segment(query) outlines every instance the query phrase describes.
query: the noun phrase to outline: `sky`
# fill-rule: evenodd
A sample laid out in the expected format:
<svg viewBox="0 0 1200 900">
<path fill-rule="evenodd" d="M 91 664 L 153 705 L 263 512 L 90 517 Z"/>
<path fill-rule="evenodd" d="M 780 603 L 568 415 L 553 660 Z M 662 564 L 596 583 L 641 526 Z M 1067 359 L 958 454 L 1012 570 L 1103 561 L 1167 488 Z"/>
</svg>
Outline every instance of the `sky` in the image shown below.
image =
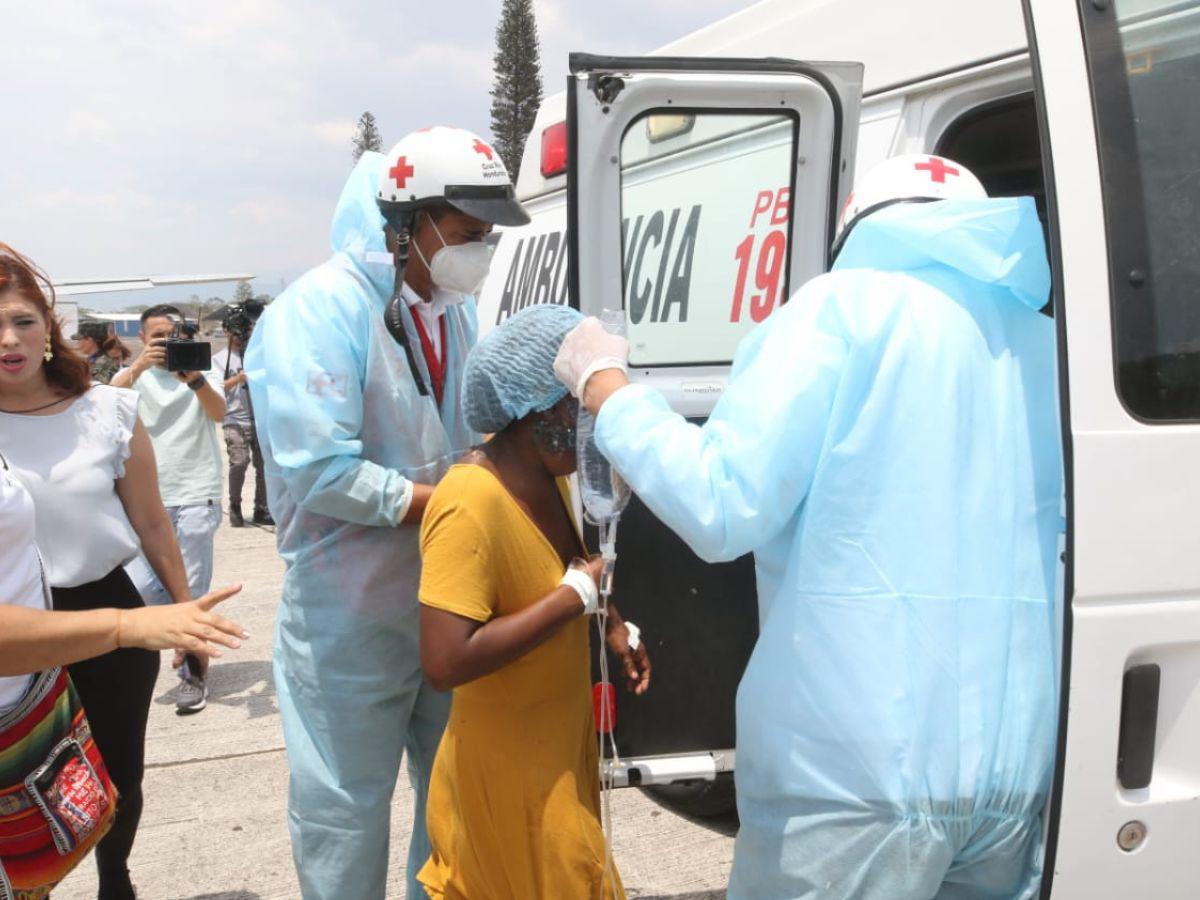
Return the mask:
<svg viewBox="0 0 1200 900">
<path fill-rule="evenodd" d="M 254 272 L 254 290 L 271 294 L 328 255 L 329 218 L 351 164 L 351 137 L 364 109 L 375 114 L 386 146 L 428 124 L 455 124 L 489 136 L 492 60 L 500 0 L 444 0 L 440 2 L 345 0 L 4 0 L 3 26 L 6 39 L 0 62 L 0 240 L 27 254 L 56 280 L 159 274 Z M 641 54 L 749 5 L 749 0 L 534 0 L 540 35 L 545 94 L 558 92 L 565 82 L 568 51 Z M 78 297 L 93 309 L 114 310 L 131 304 L 232 294 L 232 284 Z"/>
</svg>

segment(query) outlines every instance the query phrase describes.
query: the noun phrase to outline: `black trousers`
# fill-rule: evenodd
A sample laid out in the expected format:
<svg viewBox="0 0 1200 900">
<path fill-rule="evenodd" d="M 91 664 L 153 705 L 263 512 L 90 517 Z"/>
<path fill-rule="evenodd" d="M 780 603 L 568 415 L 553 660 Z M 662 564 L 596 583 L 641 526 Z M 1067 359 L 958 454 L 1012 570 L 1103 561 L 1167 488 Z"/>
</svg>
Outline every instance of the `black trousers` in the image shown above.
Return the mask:
<svg viewBox="0 0 1200 900">
<path fill-rule="evenodd" d="M 70 676 L 86 712 L 95 741 L 119 794 L 116 819 L 110 831 L 98 844 L 95 852 L 103 897 L 105 883 L 119 884 L 127 878 L 127 861 L 133 845 L 143 808 L 142 786 L 146 727 L 151 700 L 159 668 L 159 653 L 140 649 L 126 648 L 68 666 Z M 58 610 L 79 611 L 110 607 L 130 609 L 144 606 L 142 598 L 122 568 L 118 567 L 100 580 L 76 587 L 52 589 L 54 608 Z"/>
</svg>

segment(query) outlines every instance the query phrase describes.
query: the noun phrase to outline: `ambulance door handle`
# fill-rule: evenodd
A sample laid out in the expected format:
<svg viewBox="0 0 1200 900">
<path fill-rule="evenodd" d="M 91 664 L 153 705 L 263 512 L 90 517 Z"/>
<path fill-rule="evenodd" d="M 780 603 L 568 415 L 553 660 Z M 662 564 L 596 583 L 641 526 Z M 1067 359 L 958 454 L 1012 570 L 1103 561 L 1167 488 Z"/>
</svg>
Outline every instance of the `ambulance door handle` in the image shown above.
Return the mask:
<svg viewBox="0 0 1200 900">
<path fill-rule="evenodd" d="M 1126 790 L 1145 788 L 1150 784 L 1153 770 L 1161 673 L 1160 666 L 1156 664 L 1143 664 L 1131 667 L 1124 673 L 1120 720 L 1117 768 L 1118 779 Z"/>
</svg>

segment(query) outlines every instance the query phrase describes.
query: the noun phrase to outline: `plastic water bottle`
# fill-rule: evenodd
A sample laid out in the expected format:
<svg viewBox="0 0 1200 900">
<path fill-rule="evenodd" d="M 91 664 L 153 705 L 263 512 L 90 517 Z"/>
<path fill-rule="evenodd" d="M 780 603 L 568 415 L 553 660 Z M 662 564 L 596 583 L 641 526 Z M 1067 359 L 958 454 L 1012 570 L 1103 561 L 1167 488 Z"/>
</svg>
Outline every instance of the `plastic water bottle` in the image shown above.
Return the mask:
<svg viewBox="0 0 1200 900">
<path fill-rule="evenodd" d="M 597 525 L 604 525 L 616 520 L 627 505 L 630 497 L 630 488 L 600 451 L 595 442 L 595 419 L 581 403 L 576 426 L 578 475 L 583 504 L 588 520 Z M 601 314 L 600 319 L 606 330 L 613 334 L 625 335 L 625 319 L 622 311 L 605 310 Z"/>
</svg>

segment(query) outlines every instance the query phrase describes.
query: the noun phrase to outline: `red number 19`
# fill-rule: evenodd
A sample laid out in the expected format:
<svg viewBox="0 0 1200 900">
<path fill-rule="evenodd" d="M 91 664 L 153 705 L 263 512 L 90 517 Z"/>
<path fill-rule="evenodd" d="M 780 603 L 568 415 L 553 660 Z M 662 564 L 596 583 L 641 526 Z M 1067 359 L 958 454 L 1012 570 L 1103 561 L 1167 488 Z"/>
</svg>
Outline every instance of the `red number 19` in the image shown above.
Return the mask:
<svg viewBox="0 0 1200 900">
<path fill-rule="evenodd" d="M 750 299 L 750 316 L 753 322 L 760 322 L 768 316 L 774 307 L 781 284 L 786 248 L 786 237 L 783 229 L 776 229 L 767 234 L 758 252 L 754 276 L 755 286 L 760 293 L 753 294 Z M 751 234 L 739 244 L 735 251 L 735 258 L 739 264 L 732 305 L 730 322 L 740 322 L 747 280 L 754 251 L 755 235 Z"/>
</svg>

